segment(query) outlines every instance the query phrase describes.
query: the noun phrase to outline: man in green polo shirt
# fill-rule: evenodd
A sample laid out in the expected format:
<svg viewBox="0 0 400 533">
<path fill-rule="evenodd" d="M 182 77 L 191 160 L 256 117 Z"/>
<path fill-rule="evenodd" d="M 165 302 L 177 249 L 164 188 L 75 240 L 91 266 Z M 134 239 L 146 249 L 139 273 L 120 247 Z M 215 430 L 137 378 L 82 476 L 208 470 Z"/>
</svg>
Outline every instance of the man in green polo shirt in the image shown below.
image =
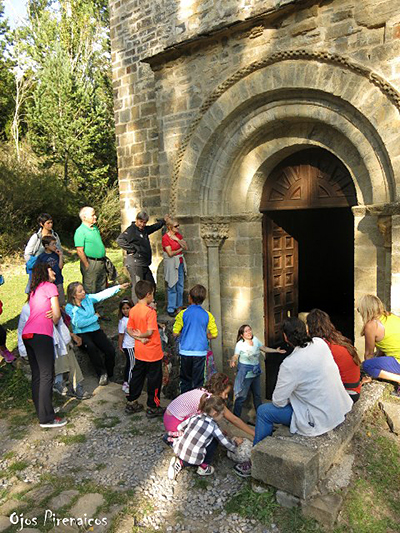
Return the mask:
<svg viewBox="0 0 400 533">
<path fill-rule="evenodd" d="M 82 223 L 75 232 L 74 241 L 80 261 L 80 267 L 82 275 L 82 283 L 87 294 L 93 294 L 105 289 L 107 280 L 105 265 L 105 259 L 106 253 L 104 245 L 101 238 L 99 230 L 96 224 L 97 217 L 93 208 L 88 206 L 82 208 L 79 213 Z"/>
</svg>

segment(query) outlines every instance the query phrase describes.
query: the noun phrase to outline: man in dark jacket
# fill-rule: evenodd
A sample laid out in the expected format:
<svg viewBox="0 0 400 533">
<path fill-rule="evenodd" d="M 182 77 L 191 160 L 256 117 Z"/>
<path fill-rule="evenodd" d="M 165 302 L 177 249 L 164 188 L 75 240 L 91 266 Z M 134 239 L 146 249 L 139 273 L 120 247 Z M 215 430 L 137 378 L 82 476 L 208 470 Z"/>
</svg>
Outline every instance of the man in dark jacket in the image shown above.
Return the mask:
<svg viewBox="0 0 400 533">
<path fill-rule="evenodd" d="M 164 226 L 170 215 L 165 215 L 164 219 L 159 220 L 154 224 L 147 226 L 149 215 L 142 211 L 137 214 L 136 219 L 125 231 L 121 233 L 117 239 L 117 244 L 127 252 L 125 264 L 130 276 L 132 285 L 132 300 L 136 303 L 137 299 L 134 288 L 136 284 L 139 280 L 145 280 L 149 281 L 155 285 L 155 282 L 150 267 L 152 259 L 152 253 L 149 239 L 149 235 L 160 229 Z"/>
</svg>

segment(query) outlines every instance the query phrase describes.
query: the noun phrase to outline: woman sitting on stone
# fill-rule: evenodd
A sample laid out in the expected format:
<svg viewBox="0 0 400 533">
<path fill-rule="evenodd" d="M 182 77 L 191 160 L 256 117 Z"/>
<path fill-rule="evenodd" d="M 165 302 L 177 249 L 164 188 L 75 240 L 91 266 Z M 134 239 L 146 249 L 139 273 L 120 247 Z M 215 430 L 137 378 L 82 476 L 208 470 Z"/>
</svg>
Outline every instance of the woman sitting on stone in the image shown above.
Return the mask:
<svg viewBox="0 0 400 533">
<path fill-rule="evenodd" d="M 127 283 L 110 287 L 96 294 L 86 294 L 83 285 L 79 282 L 73 282 L 68 285 L 67 292 L 67 299 L 66 312 L 71 319 L 73 333 L 81 338 L 88 352 L 90 360 L 98 376 L 100 386 L 107 385 L 108 379 L 112 377 L 115 363 L 115 350 L 113 345 L 101 328 L 98 322 L 99 318 L 99 314 L 94 310 L 94 304 L 107 299 L 118 293 L 121 289 L 125 289 L 130 285 Z M 105 361 L 102 360 L 101 352 L 105 357 Z"/>
<path fill-rule="evenodd" d="M 361 316 L 364 324 L 361 333 L 365 338 L 365 360 L 362 366 L 363 370 L 371 377 L 392 381 L 398 384 L 396 391 L 392 394 L 400 398 L 400 317 L 388 312 L 379 298 L 374 295 L 368 294 L 361 297 L 357 309 Z M 379 351 L 374 354 L 376 347 Z"/>
<path fill-rule="evenodd" d="M 281 363 L 276 385 L 272 399 L 272 403 L 266 403 L 260 406 L 257 411 L 254 445 L 268 436 L 272 435 L 274 423 L 289 426 L 291 432 L 310 437 L 321 435 L 333 429 L 343 422 L 346 414 L 351 410 L 353 404 L 343 385 L 338 369 L 327 344 L 323 339 L 316 337 L 312 339 L 307 335 L 306 326 L 300 319 L 293 317 L 286 320 L 283 325 L 283 335 L 285 342 L 294 348 L 292 353 Z M 251 462 L 235 465 L 235 472 L 242 477 L 251 476 Z"/>
<path fill-rule="evenodd" d="M 188 249 L 187 245 L 183 237 L 179 232 L 179 222 L 175 219 L 167 219 L 167 231 L 162 238 L 162 245 L 164 252 L 164 272 L 165 280 L 168 286 L 167 292 L 168 296 L 167 311 L 170 316 L 175 316 L 177 310 L 183 307 L 184 278 L 186 271 L 186 264 L 183 255 L 183 251 Z"/>
<path fill-rule="evenodd" d="M 332 323 L 328 314 L 320 309 L 314 309 L 306 316 L 308 332 L 311 337 L 319 337 L 326 341 L 332 353 L 334 359 L 338 367 L 343 384 L 351 399 L 355 402 L 359 399 L 361 389 L 360 378 L 360 367 L 361 363 L 356 348 L 352 345 L 351 341 L 342 335 L 335 327 Z"/>
</svg>

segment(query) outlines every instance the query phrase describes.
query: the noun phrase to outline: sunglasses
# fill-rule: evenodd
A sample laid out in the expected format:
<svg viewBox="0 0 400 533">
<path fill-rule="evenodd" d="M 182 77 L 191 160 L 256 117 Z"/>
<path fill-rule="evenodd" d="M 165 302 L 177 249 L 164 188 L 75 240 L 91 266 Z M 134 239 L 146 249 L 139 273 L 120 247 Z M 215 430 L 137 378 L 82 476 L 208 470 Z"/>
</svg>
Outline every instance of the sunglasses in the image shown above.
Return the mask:
<svg viewBox="0 0 400 533">
<path fill-rule="evenodd" d="M 181 226 L 179 224 L 177 225 L 172 226 L 175 228 L 179 228 Z"/>
</svg>

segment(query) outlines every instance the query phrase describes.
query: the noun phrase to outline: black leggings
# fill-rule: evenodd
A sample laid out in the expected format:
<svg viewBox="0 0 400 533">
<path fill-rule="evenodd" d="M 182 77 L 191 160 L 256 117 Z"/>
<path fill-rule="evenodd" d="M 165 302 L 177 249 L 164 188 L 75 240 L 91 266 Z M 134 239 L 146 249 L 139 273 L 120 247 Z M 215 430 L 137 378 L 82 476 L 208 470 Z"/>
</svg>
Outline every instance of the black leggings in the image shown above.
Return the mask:
<svg viewBox="0 0 400 533">
<path fill-rule="evenodd" d="M 111 342 L 103 331 L 100 329 L 98 330 L 79 334 L 87 350 L 91 362 L 99 378 L 103 374 L 108 374 L 108 377 L 112 377 L 115 363 L 115 349 Z M 104 354 L 105 358 L 104 363 L 100 351 Z"/>
<path fill-rule="evenodd" d="M 6 339 L 7 333 L 5 329 L 0 325 L 0 347 L 1 347 L 6 345 Z"/>
<path fill-rule="evenodd" d="M 55 417 L 52 401 L 52 391 L 54 376 L 54 349 L 53 338 L 47 335 L 39 334 L 34 334 L 32 338 L 27 339 L 23 339 L 32 373 L 32 397 L 35 407 L 37 415 L 41 424 L 52 422 Z"/>
</svg>

